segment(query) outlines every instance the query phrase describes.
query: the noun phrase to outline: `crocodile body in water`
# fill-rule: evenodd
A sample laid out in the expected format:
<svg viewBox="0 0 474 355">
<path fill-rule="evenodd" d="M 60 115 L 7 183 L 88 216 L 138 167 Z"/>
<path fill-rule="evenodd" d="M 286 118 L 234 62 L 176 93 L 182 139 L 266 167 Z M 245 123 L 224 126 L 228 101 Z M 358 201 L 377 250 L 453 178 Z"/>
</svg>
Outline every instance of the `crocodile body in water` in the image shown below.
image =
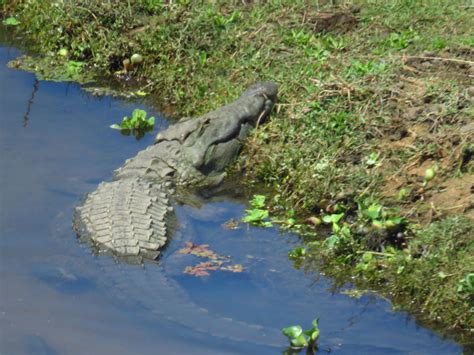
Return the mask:
<svg viewBox="0 0 474 355">
<path fill-rule="evenodd" d="M 269 82 L 255 84 L 249 88 L 235 101 L 221 108 L 194 119 L 184 118 L 156 136 L 155 144 L 140 152 L 116 171 L 114 181 L 101 183 L 96 191 L 88 195 L 82 206 L 77 207 L 73 225 L 80 239 L 91 240 L 97 247 L 107 249 L 122 257 L 142 259 L 156 259 L 167 242 L 169 235 L 168 221 L 173 208 L 170 199 L 179 186 L 212 186 L 218 184 L 224 178 L 226 166 L 235 159 L 251 129 L 269 115 L 275 102 L 277 94 L 277 85 Z"/>
<path fill-rule="evenodd" d="M 185 118 L 158 134 L 153 145 L 140 152 L 114 172 L 114 181 L 101 183 L 97 189 L 86 197 L 82 205 L 76 208 L 73 226 L 80 240 L 92 243 L 99 251 L 112 252 L 120 262 L 124 259 L 134 264 L 157 259 L 170 237 L 173 217 L 173 195 L 182 187 L 205 187 L 218 185 L 224 179 L 226 166 L 235 159 L 251 129 L 265 120 L 275 104 L 277 93 L 277 85 L 269 81 L 251 86 L 235 101 L 221 108 L 194 119 Z M 111 262 L 110 258 L 97 257 L 104 274 L 125 287 L 121 288 L 130 299 L 162 317 L 202 332 L 230 339 L 276 346 L 280 346 L 280 335 L 278 331 L 213 314 L 195 304 L 178 285 L 175 281 L 167 277 L 162 265 L 144 263 L 145 268 L 130 268 L 119 262 Z"/>
</svg>

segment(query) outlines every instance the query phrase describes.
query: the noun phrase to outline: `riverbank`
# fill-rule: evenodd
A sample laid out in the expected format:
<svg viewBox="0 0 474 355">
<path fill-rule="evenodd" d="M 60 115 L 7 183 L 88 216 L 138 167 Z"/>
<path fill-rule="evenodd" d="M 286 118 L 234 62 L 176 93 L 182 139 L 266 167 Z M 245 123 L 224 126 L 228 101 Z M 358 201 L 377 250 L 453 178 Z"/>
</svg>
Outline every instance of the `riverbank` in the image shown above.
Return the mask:
<svg viewBox="0 0 474 355">
<path fill-rule="evenodd" d="M 356 6 L 332 9 L 296 1 L 226 5 L 171 3 L 150 0 L 93 2 L 10 1 L 3 5 L 3 17 L 34 43 L 44 58 L 25 58 L 12 62 L 13 66 L 34 70 L 44 76 L 63 80 L 90 81 L 96 75 L 114 77 L 132 95 L 152 95 L 159 98 L 158 107 L 170 107 L 176 116 L 197 115 L 229 101 L 256 80 L 275 80 L 281 85 L 280 102 L 270 123 L 257 129 L 237 167 L 244 170 L 249 184 L 266 184 L 274 191 L 269 208 L 276 215 L 295 210 L 308 246 L 295 259 L 310 270 L 316 265 L 342 283 L 351 280 L 363 288 L 373 288 L 386 295 L 401 307 L 414 313 L 422 323 L 452 334 L 462 342 L 473 344 L 474 255 L 473 160 L 474 43 L 470 29 L 474 27 L 473 10 L 465 1 L 352 1 Z M 330 237 L 318 237 L 320 220 L 325 219 L 333 230 Z M 139 54 L 143 61 L 132 61 L 133 54 Z"/>
</svg>

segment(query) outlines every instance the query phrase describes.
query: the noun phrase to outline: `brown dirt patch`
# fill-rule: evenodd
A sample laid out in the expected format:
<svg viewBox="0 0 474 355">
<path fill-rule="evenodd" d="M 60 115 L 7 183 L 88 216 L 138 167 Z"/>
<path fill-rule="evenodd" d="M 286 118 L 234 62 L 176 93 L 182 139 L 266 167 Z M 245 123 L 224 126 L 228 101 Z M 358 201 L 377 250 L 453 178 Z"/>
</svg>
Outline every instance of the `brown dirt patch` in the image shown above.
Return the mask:
<svg viewBox="0 0 474 355">
<path fill-rule="evenodd" d="M 305 14 L 305 23 L 313 32 L 328 32 L 343 33 L 351 31 L 357 26 L 358 22 L 356 15 L 359 11 L 359 9 L 355 7 L 345 8 L 336 10 L 329 12 L 320 12 L 312 14 Z"/>
<path fill-rule="evenodd" d="M 433 191 L 426 201 L 436 215 L 436 217 L 442 217 L 451 214 L 464 214 L 468 217 L 474 220 L 474 175 L 465 175 L 464 177 L 448 179 L 438 186 Z"/>
<path fill-rule="evenodd" d="M 387 156 L 383 168 L 391 172 L 385 177 L 383 195 L 401 206 L 408 217 L 427 223 L 433 219 L 452 214 L 462 214 L 474 220 L 474 164 L 472 160 L 472 153 L 474 142 L 474 123 L 472 117 L 474 102 L 474 87 L 469 79 L 474 70 L 474 63 L 469 64 L 473 50 L 463 53 L 423 53 L 422 55 L 405 58 L 399 82 L 391 88 L 388 104 L 393 115 L 391 120 L 381 132 L 380 146 Z M 438 169 L 434 179 L 424 186 L 424 175 L 426 170 L 433 167 Z M 445 60 L 439 56 L 448 54 L 456 54 L 458 57 Z M 401 197 L 399 192 L 404 188 L 405 196 Z"/>
</svg>

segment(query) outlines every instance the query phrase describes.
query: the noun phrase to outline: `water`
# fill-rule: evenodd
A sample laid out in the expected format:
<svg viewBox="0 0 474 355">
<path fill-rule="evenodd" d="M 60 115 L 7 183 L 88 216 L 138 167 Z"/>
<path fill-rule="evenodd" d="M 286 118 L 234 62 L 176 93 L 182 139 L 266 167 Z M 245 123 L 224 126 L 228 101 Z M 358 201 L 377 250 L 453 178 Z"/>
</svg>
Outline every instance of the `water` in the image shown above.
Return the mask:
<svg viewBox="0 0 474 355">
<path fill-rule="evenodd" d="M 231 218 L 240 219 L 245 208 L 241 200 L 228 197 L 199 202 L 200 206 L 177 206 L 177 214 L 180 227 L 159 265 L 150 264 L 145 268 L 124 264 L 119 265 L 120 273 L 107 256 L 95 257 L 87 245 L 78 244 L 70 227 L 73 207 L 101 181 L 109 179 L 113 170 L 153 141 L 152 134 L 139 141 L 123 136 L 108 127 L 141 105 L 107 97 L 98 99 L 80 90 L 76 84 L 37 82 L 32 74 L 6 68 L 5 63 L 19 55 L 19 50 L 4 45 L 0 50 L 0 153 L 0 352 L 7 354 L 118 354 L 165 353 L 174 354 L 278 354 L 286 348 L 286 340 L 282 335 L 265 346 L 266 340 L 259 341 L 260 330 L 250 331 L 244 324 L 242 334 L 254 333 L 238 342 L 240 322 L 259 324 L 272 331 L 295 323 L 309 326 L 314 317 L 319 316 L 321 331 L 320 348 L 339 354 L 459 354 L 463 348 L 453 341 L 442 339 L 429 330 L 418 327 L 413 319 L 404 313 L 392 311 L 390 303 L 374 295 L 367 295 L 357 300 L 329 290 L 330 281 L 293 269 L 285 254 L 298 244 L 298 237 L 273 229 L 243 228 L 228 231 L 220 226 Z M 244 273 L 216 272 L 207 277 L 198 278 L 183 274 L 184 267 L 198 263 L 198 258 L 176 253 L 187 241 L 208 245 L 217 253 L 230 256 L 232 262 L 245 266 Z M 167 293 L 160 284 L 163 275 L 182 290 L 179 298 Z M 147 107 L 148 112 L 158 117 L 158 126 L 162 128 L 169 124 L 158 113 Z M 227 326 L 222 317 L 234 319 Z M 207 309 L 209 314 L 204 316 L 199 307 Z M 181 302 L 195 303 L 191 307 Z"/>
</svg>

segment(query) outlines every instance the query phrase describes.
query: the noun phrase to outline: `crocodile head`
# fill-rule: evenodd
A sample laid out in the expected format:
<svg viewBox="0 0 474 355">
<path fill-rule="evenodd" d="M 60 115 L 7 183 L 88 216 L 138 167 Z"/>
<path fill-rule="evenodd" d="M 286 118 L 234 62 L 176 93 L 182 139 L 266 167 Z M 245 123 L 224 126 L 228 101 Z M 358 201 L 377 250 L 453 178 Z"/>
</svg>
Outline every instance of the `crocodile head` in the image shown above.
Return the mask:
<svg viewBox="0 0 474 355">
<path fill-rule="evenodd" d="M 276 101 L 278 86 L 272 82 L 262 82 L 251 86 L 235 101 L 221 108 L 196 119 L 184 119 L 157 136 L 154 146 L 162 146 L 163 150 L 169 152 L 166 163 L 169 167 L 175 181 L 179 184 L 214 184 L 223 179 L 226 166 L 234 160 L 239 153 L 245 140 L 252 128 L 264 122 L 271 111 Z M 162 153 L 160 160 L 164 158 Z"/>
</svg>

